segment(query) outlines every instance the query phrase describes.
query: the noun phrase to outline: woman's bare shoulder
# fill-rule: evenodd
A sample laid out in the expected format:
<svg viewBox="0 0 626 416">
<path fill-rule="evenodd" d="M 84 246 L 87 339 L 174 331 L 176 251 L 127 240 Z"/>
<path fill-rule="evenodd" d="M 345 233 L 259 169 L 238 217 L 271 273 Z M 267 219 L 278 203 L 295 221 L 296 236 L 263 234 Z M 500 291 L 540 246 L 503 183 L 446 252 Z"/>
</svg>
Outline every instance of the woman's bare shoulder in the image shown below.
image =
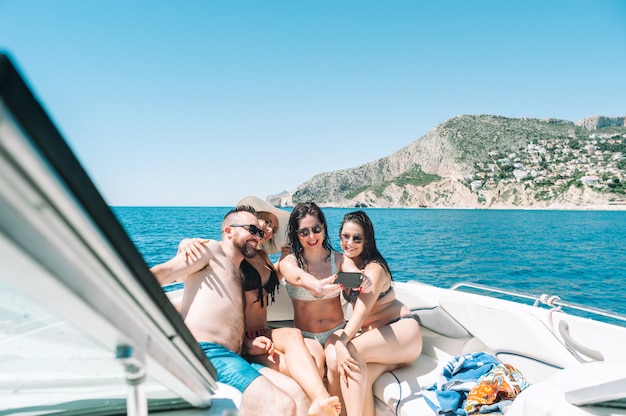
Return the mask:
<svg viewBox="0 0 626 416">
<path fill-rule="evenodd" d="M 370 261 L 364 268 L 366 272 L 377 275 L 384 276 L 386 277 L 388 274 L 386 270 L 384 268 L 380 263 L 374 261 Z"/>
</svg>

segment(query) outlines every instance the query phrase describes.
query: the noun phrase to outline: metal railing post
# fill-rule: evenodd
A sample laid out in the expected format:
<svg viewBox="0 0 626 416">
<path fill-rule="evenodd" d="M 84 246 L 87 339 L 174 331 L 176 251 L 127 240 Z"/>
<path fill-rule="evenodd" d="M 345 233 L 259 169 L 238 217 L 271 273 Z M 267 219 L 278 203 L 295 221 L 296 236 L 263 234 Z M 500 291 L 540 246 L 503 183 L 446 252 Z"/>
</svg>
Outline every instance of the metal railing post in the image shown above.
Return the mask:
<svg viewBox="0 0 626 416">
<path fill-rule="evenodd" d="M 116 357 L 124 367 L 126 379 L 128 385 L 127 408 L 127 416 L 148 416 L 147 398 L 143 385 L 146 377 L 145 362 L 142 355 L 133 351 L 133 348 L 127 345 L 119 345 L 116 350 Z"/>
</svg>

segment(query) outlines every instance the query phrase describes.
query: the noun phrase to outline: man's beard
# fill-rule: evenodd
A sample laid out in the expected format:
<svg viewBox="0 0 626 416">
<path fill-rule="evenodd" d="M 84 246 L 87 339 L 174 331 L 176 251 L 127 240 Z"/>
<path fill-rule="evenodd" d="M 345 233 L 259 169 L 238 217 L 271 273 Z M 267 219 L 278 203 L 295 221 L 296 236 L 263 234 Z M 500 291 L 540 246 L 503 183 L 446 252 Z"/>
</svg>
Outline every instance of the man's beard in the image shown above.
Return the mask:
<svg viewBox="0 0 626 416">
<path fill-rule="evenodd" d="M 234 245 L 241 253 L 244 257 L 249 258 L 254 258 L 257 254 L 256 249 L 248 246 L 246 241 L 243 241 L 243 244 L 239 242 L 235 242 Z"/>
</svg>

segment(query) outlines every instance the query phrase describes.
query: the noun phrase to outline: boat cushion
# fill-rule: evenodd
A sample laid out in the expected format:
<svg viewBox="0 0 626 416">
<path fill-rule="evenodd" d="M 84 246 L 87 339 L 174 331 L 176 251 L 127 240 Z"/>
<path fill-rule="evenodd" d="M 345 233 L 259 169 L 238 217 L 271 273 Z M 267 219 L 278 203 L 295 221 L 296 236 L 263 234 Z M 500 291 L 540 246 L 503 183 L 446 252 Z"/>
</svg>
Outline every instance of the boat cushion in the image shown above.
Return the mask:
<svg viewBox="0 0 626 416">
<path fill-rule="evenodd" d="M 511 308 L 510 303 L 497 299 L 490 299 L 491 304 L 484 304 L 476 302 L 470 299 L 453 296 L 442 296 L 439 301 L 442 307 L 446 311 L 468 331 L 483 342 L 502 361 L 513 365 L 524 372 L 527 379 L 532 383 L 542 380 L 551 374 L 556 369 L 578 364 L 578 362 L 550 329 L 536 317 L 524 310 Z M 530 366 L 539 364 L 537 368 Z"/>
<path fill-rule="evenodd" d="M 373 387 L 374 396 L 390 410 L 389 414 L 411 416 L 427 415 L 432 416 L 434 412 L 425 401 L 422 395 L 422 387 L 431 385 L 437 381 L 441 371 L 438 362 L 426 355 L 422 355 L 412 363 L 396 370 L 384 373 L 378 378 Z"/>
<path fill-rule="evenodd" d="M 420 286 L 413 284 L 395 285 L 396 297 L 414 313 L 421 327 L 430 329 L 438 334 L 454 339 L 465 338 L 469 336 L 468 332 L 445 311 L 440 306 L 437 300 L 437 297 L 420 290 Z"/>
<path fill-rule="evenodd" d="M 454 339 L 465 338 L 469 337 L 469 332 L 455 320 L 444 310 L 439 306 L 435 306 L 437 307 L 412 310 L 422 328 L 427 328 L 438 334 Z"/>
</svg>

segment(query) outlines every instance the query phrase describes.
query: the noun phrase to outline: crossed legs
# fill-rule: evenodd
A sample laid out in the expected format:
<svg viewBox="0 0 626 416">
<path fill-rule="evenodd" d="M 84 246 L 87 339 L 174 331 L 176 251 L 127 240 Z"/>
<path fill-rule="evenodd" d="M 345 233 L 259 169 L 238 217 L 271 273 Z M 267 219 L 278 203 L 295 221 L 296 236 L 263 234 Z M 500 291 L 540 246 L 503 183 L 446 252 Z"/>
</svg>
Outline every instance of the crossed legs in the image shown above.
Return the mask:
<svg viewBox="0 0 626 416">
<path fill-rule="evenodd" d="M 359 374 L 358 379 L 341 380 L 333 342 L 326 343 L 326 363 L 328 367 L 328 389 L 331 394 L 341 393 L 344 404 L 344 408 L 348 416 L 360 415 L 373 416 L 375 411 L 372 387 L 377 378 L 383 373 L 400 367 L 415 360 L 420 355 L 422 347 L 421 333 L 417 321 L 410 319 L 405 319 L 365 332 L 351 340 L 347 346 L 351 356 L 359 363 Z"/>
</svg>

